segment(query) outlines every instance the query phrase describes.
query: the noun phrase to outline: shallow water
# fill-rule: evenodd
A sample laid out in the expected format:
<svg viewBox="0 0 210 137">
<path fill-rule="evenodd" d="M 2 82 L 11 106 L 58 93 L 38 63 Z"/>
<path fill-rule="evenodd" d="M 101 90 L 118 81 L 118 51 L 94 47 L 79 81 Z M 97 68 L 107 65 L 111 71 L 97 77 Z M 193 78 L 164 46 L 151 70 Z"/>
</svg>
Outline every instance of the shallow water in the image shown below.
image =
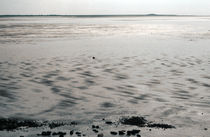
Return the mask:
<svg viewBox="0 0 210 137">
<path fill-rule="evenodd" d="M 200 129 L 207 127 L 209 128 L 210 118 L 210 45 L 210 17 L 143 17 L 121 18 L 78 18 L 52 17 L 44 18 L 32 17 L 22 18 L 0 18 L 0 117 L 18 117 L 53 120 L 58 119 L 68 119 L 81 120 L 85 123 L 98 119 L 106 117 L 115 117 L 127 115 L 141 115 L 149 117 L 149 119 L 159 121 L 164 120 L 178 127 L 192 127 Z"/>
</svg>

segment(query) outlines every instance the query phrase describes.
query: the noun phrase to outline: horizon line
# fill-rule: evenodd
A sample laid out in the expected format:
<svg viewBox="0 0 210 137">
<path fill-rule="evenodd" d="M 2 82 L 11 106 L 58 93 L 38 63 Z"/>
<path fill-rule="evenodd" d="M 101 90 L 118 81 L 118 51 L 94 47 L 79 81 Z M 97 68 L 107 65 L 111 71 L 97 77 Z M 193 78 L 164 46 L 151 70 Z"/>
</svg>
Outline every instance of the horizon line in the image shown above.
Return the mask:
<svg viewBox="0 0 210 137">
<path fill-rule="evenodd" d="M 25 15 L 25 17 L 29 16 L 27 17 L 31 16 L 35 17 L 38 16 L 36 17 L 41 16 L 50 16 L 48 17 L 53 16 L 51 17 L 55 16 L 59 17 L 60 15 L 60 17 L 64 16 L 69 17 L 135 17 L 136 15 L 136 17 L 140 16 L 138 17 L 143 16 L 210 16 L 210 15 L 189 15 L 191 14 L 187 15 L 173 14 L 155 14 L 151 13 L 153 14 L 71 14 L 73 15 L 69 14 L 0 14 L 0 17 L 24 17 Z"/>
</svg>

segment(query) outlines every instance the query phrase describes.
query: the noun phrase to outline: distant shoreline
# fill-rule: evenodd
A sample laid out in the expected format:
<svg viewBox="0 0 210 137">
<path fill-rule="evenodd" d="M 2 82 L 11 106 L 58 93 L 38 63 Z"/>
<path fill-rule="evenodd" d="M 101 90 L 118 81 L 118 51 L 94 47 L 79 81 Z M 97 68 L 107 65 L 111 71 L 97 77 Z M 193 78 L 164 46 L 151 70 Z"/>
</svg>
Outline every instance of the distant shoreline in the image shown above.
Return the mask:
<svg viewBox="0 0 210 137">
<path fill-rule="evenodd" d="M 54 14 L 56 15 L 0 15 L 0 17 L 79 17 L 83 18 L 87 17 L 88 18 L 93 17 L 91 18 L 98 17 L 205 17 L 210 16 L 210 15 L 178 15 L 162 14 L 128 14 L 112 15 L 58 15 Z"/>
</svg>

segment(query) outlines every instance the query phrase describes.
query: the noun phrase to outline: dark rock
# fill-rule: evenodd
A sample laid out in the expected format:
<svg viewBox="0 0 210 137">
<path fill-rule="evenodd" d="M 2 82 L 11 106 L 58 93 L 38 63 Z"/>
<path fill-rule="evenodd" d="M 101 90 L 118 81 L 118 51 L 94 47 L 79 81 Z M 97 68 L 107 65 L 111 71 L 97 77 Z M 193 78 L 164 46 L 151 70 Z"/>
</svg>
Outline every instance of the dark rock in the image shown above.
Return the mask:
<svg viewBox="0 0 210 137">
<path fill-rule="evenodd" d="M 71 130 L 70 133 L 70 135 L 73 135 L 74 134 L 74 130 Z"/>
<path fill-rule="evenodd" d="M 74 134 L 81 135 L 81 132 L 77 132 Z"/>
<path fill-rule="evenodd" d="M 94 129 L 91 131 L 95 131 L 93 132 L 98 133 L 98 130 Z"/>
<path fill-rule="evenodd" d="M 111 131 L 110 134 L 115 135 L 117 135 L 117 132 L 113 131 Z"/>
<path fill-rule="evenodd" d="M 40 134 L 43 136 L 50 136 L 51 135 L 51 131 L 44 131 Z"/>
<path fill-rule="evenodd" d="M 92 59 L 95 59 L 95 57 L 92 57 Z"/>
<path fill-rule="evenodd" d="M 122 130 L 118 132 L 120 136 L 121 135 L 124 135 L 125 134 L 125 130 Z"/>
<path fill-rule="evenodd" d="M 141 135 L 137 134 L 136 137 L 141 137 Z"/>
<path fill-rule="evenodd" d="M 92 125 L 92 128 L 97 128 L 98 130 L 99 126 L 98 125 L 96 126 L 97 125 Z"/>
<path fill-rule="evenodd" d="M 143 117 L 132 116 L 132 117 L 123 118 L 119 121 L 123 124 L 128 125 L 133 125 L 141 127 L 144 127 L 147 122 L 147 120 Z"/>
<path fill-rule="evenodd" d="M 104 137 L 103 133 L 100 133 L 100 135 L 99 133 L 97 137 Z"/>
<path fill-rule="evenodd" d="M 204 130 L 209 130 L 206 128 L 204 128 Z"/>
<path fill-rule="evenodd" d="M 106 121 L 105 123 L 110 125 L 110 124 L 114 123 L 110 121 Z"/>
<path fill-rule="evenodd" d="M 148 127 L 155 128 L 161 128 L 166 129 L 170 128 L 174 128 L 176 127 L 171 125 L 165 124 L 154 123 L 152 124 L 148 124 Z"/>
<path fill-rule="evenodd" d="M 25 136 L 21 136 L 19 137 L 23 137 Z"/>
</svg>

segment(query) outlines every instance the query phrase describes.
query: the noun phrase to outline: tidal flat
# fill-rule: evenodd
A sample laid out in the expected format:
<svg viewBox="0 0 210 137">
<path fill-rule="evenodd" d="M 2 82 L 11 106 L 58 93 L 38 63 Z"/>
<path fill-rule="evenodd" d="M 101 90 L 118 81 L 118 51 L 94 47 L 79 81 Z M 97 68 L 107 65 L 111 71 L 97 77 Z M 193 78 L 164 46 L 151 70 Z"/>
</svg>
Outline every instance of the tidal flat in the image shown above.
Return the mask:
<svg viewBox="0 0 210 137">
<path fill-rule="evenodd" d="M 150 16 L 146 17 L 49 17 L 0 17 L 0 137 L 14 137 L 63 136 L 67 137 L 74 136 L 105 137 L 119 136 L 164 137 L 209 137 L 210 131 L 210 17 L 189 16 L 185 17 L 168 16 L 158 17 Z"/>
</svg>

